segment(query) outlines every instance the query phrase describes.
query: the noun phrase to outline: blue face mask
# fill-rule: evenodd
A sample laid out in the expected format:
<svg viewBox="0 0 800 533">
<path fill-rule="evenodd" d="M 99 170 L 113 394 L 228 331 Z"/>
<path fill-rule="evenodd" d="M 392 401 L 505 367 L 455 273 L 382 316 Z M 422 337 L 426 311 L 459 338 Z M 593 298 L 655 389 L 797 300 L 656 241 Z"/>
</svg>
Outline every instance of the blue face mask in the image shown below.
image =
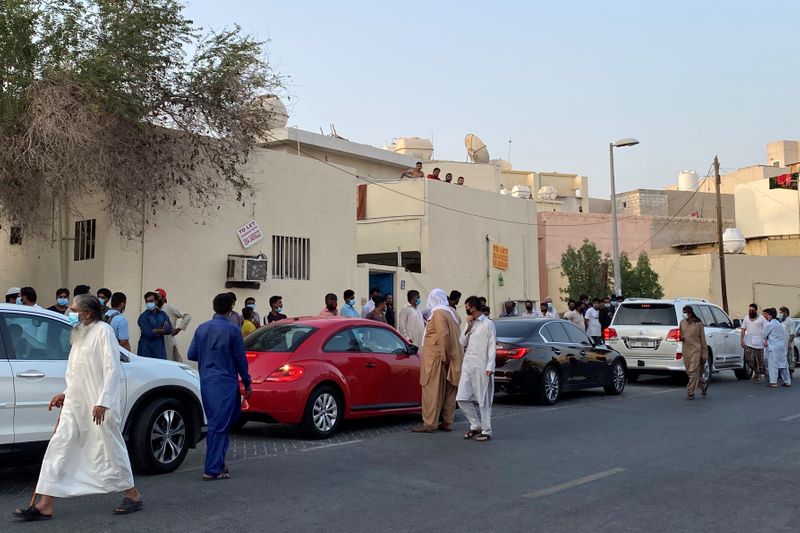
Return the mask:
<svg viewBox="0 0 800 533">
<path fill-rule="evenodd" d="M 255 310 L 256 306 L 256 304 L 252 303 L 254 304 L 247 304 L 247 307 L 253 310 Z"/>
<path fill-rule="evenodd" d="M 416 304 L 417 305 L 421 305 L 421 299 L 422 298 L 418 297 L 415 302 Z"/>
<path fill-rule="evenodd" d="M 69 302 L 68 298 L 58 298 L 57 300 L 57 304 L 62 307 L 67 306 Z"/>
<path fill-rule="evenodd" d="M 283 307 L 278 307 L 277 306 L 276 311 L 278 314 L 282 313 Z"/>
<path fill-rule="evenodd" d="M 99 297 L 98 299 L 102 307 L 103 306 L 106 304 L 106 299 L 102 297 Z"/>
<path fill-rule="evenodd" d="M 347 304 L 347 305 L 351 306 L 351 307 L 355 305 L 356 301 L 355 299 L 351 299 L 346 302 Z"/>
<path fill-rule="evenodd" d="M 68 316 L 68 319 L 70 324 L 73 328 L 77 327 L 80 324 L 79 313 L 75 312 L 70 312 Z"/>
<path fill-rule="evenodd" d="M 156 306 L 155 302 L 146 302 L 146 308 L 151 311 L 154 310 Z"/>
<path fill-rule="evenodd" d="M 17 297 L 16 302 L 17 305 L 23 305 L 23 302 L 22 297 Z"/>
</svg>

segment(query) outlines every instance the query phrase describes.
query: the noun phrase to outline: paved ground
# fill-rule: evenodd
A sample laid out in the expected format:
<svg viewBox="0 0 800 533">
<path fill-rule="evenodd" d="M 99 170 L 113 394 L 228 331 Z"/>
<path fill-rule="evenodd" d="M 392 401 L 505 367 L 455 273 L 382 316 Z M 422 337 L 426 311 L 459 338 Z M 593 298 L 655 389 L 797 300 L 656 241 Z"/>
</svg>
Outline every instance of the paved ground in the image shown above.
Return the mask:
<svg viewBox="0 0 800 533">
<path fill-rule="evenodd" d="M 57 518 L 48 524 L 22 525 L 0 520 L 2 531 L 42 530 L 55 531 L 218 531 L 222 529 L 289 531 L 617 531 L 798 531 L 800 516 L 796 503 L 800 490 L 800 403 L 797 388 L 774 390 L 735 380 L 730 372 L 716 375 L 708 400 L 683 401 L 684 389 L 666 380 L 649 380 L 630 386 L 622 397 L 608 397 L 599 392 L 572 394 L 555 407 L 531 406 L 521 399 L 499 398 L 496 406 L 495 439 L 489 443 L 463 442 L 459 432 L 418 435 L 409 432 L 414 416 L 349 425 L 337 438 L 321 442 L 302 441 L 291 431 L 252 424 L 237 438 L 231 463 L 232 480 L 206 483 L 199 480 L 202 452 L 193 452 L 178 473 L 137 479 L 146 499 L 146 511 L 130 517 L 114 517 L 109 514 L 118 496 L 89 497 L 60 502 Z M 35 467 L 0 470 L 0 512 L 24 504 L 36 476 Z"/>
</svg>

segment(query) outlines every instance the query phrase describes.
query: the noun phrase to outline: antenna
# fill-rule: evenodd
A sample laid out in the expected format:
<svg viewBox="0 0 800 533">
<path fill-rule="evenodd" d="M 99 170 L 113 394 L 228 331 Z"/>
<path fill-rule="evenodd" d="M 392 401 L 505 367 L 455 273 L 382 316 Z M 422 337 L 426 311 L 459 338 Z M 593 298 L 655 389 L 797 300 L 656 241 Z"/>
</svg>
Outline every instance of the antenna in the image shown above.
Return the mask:
<svg viewBox="0 0 800 533">
<path fill-rule="evenodd" d="M 512 141 L 510 138 L 508 141 L 508 154 L 507 161 L 511 162 L 511 149 Z"/>
</svg>

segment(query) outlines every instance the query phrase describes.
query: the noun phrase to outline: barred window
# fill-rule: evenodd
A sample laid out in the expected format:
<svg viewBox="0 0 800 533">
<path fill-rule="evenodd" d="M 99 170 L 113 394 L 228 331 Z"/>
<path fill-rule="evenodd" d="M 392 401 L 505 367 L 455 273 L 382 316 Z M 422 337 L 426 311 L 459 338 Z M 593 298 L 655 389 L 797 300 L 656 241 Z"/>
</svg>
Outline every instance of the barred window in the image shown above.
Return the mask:
<svg viewBox="0 0 800 533">
<path fill-rule="evenodd" d="M 10 231 L 10 236 L 9 245 L 22 245 L 22 231 L 20 226 L 11 226 Z"/>
<path fill-rule="evenodd" d="M 272 279 L 303 280 L 310 280 L 310 238 L 305 238 L 273 235 L 272 240 Z"/>
<path fill-rule="evenodd" d="M 74 261 L 80 261 L 94 259 L 95 255 L 96 229 L 96 219 L 76 221 L 75 226 L 74 257 Z"/>
</svg>

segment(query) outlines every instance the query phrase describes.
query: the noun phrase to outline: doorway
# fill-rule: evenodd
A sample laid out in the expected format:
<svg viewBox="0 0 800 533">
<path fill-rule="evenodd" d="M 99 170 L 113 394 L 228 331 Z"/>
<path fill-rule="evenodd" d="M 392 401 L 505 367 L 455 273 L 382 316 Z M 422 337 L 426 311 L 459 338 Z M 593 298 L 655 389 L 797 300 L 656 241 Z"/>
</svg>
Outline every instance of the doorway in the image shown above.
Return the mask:
<svg viewBox="0 0 800 533">
<path fill-rule="evenodd" d="M 395 274 L 392 272 L 369 271 L 369 290 L 377 286 L 383 296 L 390 294 L 394 295 L 394 278 Z"/>
</svg>

